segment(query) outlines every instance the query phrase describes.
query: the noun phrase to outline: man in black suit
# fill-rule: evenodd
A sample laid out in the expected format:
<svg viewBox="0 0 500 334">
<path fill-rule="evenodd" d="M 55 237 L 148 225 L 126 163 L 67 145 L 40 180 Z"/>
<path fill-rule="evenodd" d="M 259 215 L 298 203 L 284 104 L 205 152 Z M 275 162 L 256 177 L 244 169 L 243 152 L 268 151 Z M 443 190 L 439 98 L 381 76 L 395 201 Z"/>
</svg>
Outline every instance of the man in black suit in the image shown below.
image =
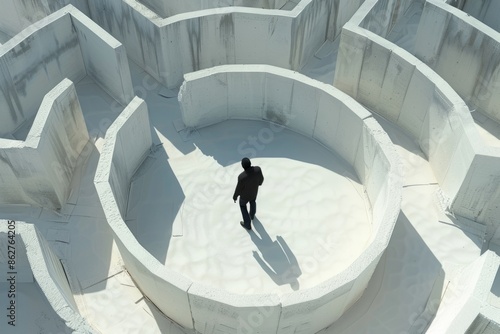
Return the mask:
<svg viewBox="0 0 500 334">
<path fill-rule="evenodd" d="M 256 213 L 256 200 L 259 186 L 263 184 L 264 178 L 260 167 L 256 166 L 251 166 L 251 162 L 250 159 L 246 157 L 242 159 L 241 164 L 244 170 L 238 177 L 238 182 L 233 197 L 235 204 L 239 195 L 239 203 L 243 218 L 243 221 L 239 223 L 247 230 L 251 230 L 251 220 L 253 220 Z M 247 203 L 250 203 L 250 213 L 247 209 Z"/>
</svg>

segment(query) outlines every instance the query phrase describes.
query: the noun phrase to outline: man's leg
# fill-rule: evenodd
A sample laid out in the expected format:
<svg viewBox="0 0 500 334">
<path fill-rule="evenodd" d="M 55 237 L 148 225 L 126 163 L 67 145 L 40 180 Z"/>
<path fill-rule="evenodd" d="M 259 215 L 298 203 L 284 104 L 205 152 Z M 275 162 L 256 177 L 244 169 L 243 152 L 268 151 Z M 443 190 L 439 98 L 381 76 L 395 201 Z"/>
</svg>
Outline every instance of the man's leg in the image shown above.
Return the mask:
<svg viewBox="0 0 500 334">
<path fill-rule="evenodd" d="M 254 200 L 252 201 L 250 201 L 250 211 L 249 216 L 250 214 L 250 219 L 253 220 L 255 216 L 256 212 L 256 201 Z"/>
<path fill-rule="evenodd" d="M 252 228 L 251 227 L 251 220 L 246 206 L 247 202 L 245 201 L 240 200 L 240 202 L 239 202 L 242 215 L 243 219 L 244 227 L 248 229 Z"/>
</svg>

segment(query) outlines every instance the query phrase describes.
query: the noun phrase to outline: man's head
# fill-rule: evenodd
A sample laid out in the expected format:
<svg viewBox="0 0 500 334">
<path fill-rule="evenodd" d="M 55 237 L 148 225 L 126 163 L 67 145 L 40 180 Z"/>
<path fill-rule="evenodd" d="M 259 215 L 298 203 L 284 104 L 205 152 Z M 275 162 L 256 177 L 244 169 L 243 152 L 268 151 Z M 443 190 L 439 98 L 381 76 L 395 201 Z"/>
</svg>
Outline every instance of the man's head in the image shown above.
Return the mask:
<svg viewBox="0 0 500 334">
<path fill-rule="evenodd" d="M 243 169 L 247 170 L 248 169 L 251 167 L 251 162 L 249 158 L 246 157 L 241 160 L 241 164 L 243 168 Z"/>
</svg>

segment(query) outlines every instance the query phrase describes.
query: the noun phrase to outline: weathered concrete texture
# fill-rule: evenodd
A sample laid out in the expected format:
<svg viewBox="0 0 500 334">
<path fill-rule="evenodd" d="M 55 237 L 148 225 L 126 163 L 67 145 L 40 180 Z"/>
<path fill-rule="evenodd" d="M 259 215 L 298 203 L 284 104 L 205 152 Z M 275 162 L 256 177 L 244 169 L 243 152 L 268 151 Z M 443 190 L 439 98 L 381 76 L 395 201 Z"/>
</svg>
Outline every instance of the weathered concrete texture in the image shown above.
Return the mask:
<svg viewBox="0 0 500 334">
<path fill-rule="evenodd" d="M 185 125 L 189 127 L 201 127 L 234 118 L 268 120 L 279 126 L 284 126 L 313 138 L 338 154 L 354 167 L 365 188 L 372 207 L 373 234 L 364 252 L 346 270 L 316 287 L 303 291 L 294 292 L 281 297 L 281 313 L 276 333 L 293 333 L 299 331 L 314 333 L 328 326 L 342 315 L 362 294 L 390 238 L 399 210 L 402 181 L 397 155 L 389 138 L 368 111 L 351 98 L 332 87 L 291 71 L 263 65 L 225 65 L 188 74 L 179 94 L 179 99 Z M 213 317 L 218 319 L 219 324 L 241 331 L 245 330 L 243 321 L 235 328 L 238 319 L 246 319 L 253 313 L 260 314 L 259 304 L 253 304 L 255 309 L 247 309 L 244 295 L 237 299 L 213 289 L 199 287 L 189 291 L 191 295 L 200 294 L 199 298 L 190 300 L 203 299 L 203 306 L 191 305 L 196 328 L 202 328 L 206 324 L 213 324 Z M 273 333 L 273 322 L 277 313 L 273 295 L 262 297 L 269 315 L 255 327 L 258 331 Z M 205 312 L 194 312 L 196 307 L 203 307 Z M 211 300 L 202 297 L 210 294 Z"/>
<path fill-rule="evenodd" d="M 87 74 L 105 91 L 123 105 L 128 104 L 132 99 L 134 95 L 128 62 L 127 54 L 124 46 L 86 16 L 74 10 L 71 15 L 72 23 L 78 37 L 85 67 Z"/>
<path fill-rule="evenodd" d="M 459 10 L 453 7 L 434 0 L 428 0 L 425 5 L 418 28 L 415 49 L 415 55 L 434 70 L 450 84 L 473 109 L 477 109 L 495 121 L 500 122 L 500 111 L 498 107 L 500 103 L 500 33 L 490 28 Z"/>
<path fill-rule="evenodd" d="M 12 36 L 14 36 L 22 30 L 69 4 L 71 4 L 87 15 L 90 15 L 88 4 L 88 0 L 50 0 L 46 1 L 26 0 L 1 0 L 0 3 L 2 10 L 0 13 L 0 30 Z"/>
<path fill-rule="evenodd" d="M 414 1 L 423 2 L 423 0 L 366 0 L 350 22 L 368 30 L 380 36 L 385 38 L 390 32 L 399 19 L 403 16 L 405 12 Z"/>
<path fill-rule="evenodd" d="M 418 142 L 422 150 L 427 156 L 436 177 L 446 198 L 444 199 L 454 212 L 467 218 L 488 225 L 487 240 L 492 239 L 498 227 L 498 201 L 500 189 L 500 150 L 486 147 L 476 128 L 467 106 L 449 84 L 427 66 L 410 54 L 375 34 L 348 23 L 341 34 L 341 38 L 334 85 L 410 133 Z M 482 162 L 485 158 L 487 163 Z"/>
<path fill-rule="evenodd" d="M 476 18 L 490 27 L 500 32 L 500 20 L 498 20 L 498 13 L 500 13 L 500 1 L 496 0 L 465 0 L 462 8 L 461 9 L 468 14 Z"/>
<path fill-rule="evenodd" d="M 0 51 L 0 107 L 3 111 L 0 124 L 0 136 L 8 137 L 25 122 L 29 122 L 33 119 L 41 101 L 44 95 L 61 81 L 66 78 L 76 82 L 88 74 L 106 91 L 120 103 L 125 104 L 131 100 L 133 92 L 128 63 L 124 49 L 118 42 L 72 6 L 67 6 L 20 33 L 3 45 Z"/>
<path fill-rule="evenodd" d="M 36 29 L 27 29 L 3 45 L 0 54 L 1 75 L 0 80 L 0 106 L 3 111 L 0 126 L 0 135 L 9 135 L 25 121 L 33 118 L 44 95 L 65 78 L 76 82 L 83 78 L 86 74 L 77 34 L 73 32 L 70 15 L 60 11 L 38 22 Z"/>
<path fill-rule="evenodd" d="M 219 8 L 224 7 L 236 6 L 267 9 L 280 9 L 288 0 L 202 0 L 204 1 L 196 0 L 173 1 L 163 0 L 139 0 L 139 2 L 145 4 L 163 18 L 166 18 L 175 15 L 194 11 Z"/>
<path fill-rule="evenodd" d="M 491 251 L 488 251 L 463 270 L 463 271 L 456 279 L 452 279 L 444 295 L 435 318 L 426 332 L 430 334 L 479 333 L 500 333 L 500 328 L 499 324 L 493 321 L 498 320 L 498 313 L 497 309 L 489 304 L 488 299 L 496 274 L 500 264 L 500 257 Z"/>
<path fill-rule="evenodd" d="M 361 5 L 362 1 L 332 0 L 325 1 L 313 0 L 303 0 L 291 11 L 276 11 L 239 7 L 230 7 L 180 14 L 164 20 L 146 7 L 133 0 L 102 0 L 89 3 L 92 18 L 126 46 L 129 56 L 150 74 L 169 88 L 179 87 L 182 82 L 182 74 L 223 64 L 244 64 L 248 63 L 267 64 L 293 69 L 299 69 L 327 39 L 333 40 L 340 32 L 340 28 Z"/>
<path fill-rule="evenodd" d="M 125 266 L 139 288 L 162 312 L 179 324 L 186 328 L 193 328 L 193 322 L 191 318 L 187 291 L 192 282 L 163 266 L 148 252 L 141 246 L 128 228 L 123 219 L 127 208 L 130 180 L 135 171 L 149 153 L 152 143 L 151 131 L 147 107 L 144 101 L 136 97 L 129 104 L 110 127 L 106 133 L 105 144 L 101 153 L 94 181 L 100 201 L 105 213 L 106 219 L 114 234 L 114 238 L 124 262 Z"/>
<path fill-rule="evenodd" d="M 17 283 L 33 282 L 35 280 L 55 312 L 66 325 L 69 332 L 76 333 L 93 333 L 94 331 L 81 315 L 75 302 L 73 294 L 61 262 L 47 241 L 34 225 L 28 224 L 21 222 L 15 222 L 16 246 L 16 253 L 19 260 L 18 263 L 22 265 L 25 257 L 29 272 L 22 273 L 22 268 L 18 266 L 15 270 L 19 273 L 16 278 Z M 0 244 L 7 245 L 8 222 L 4 220 L 0 222 Z M 1 263 L 2 280 L 8 277 L 7 272 L 7 262 L 4 269 L 3 263 Z M 24 305 L 24 311 L 29 313 L 29 309 Z M 23 308 L 23 304 L 18 304 L 18 308 Z M 5 236 L 5 240 L 1 240 L 1 236 Z"/>
<path fill-rule="evenodd" d="M 0 139 L 0 176 L 3 185 L 0 190 L 0 203 L 5 204 L 28 204 L 55 209 L 62 208 L 70 192 L 70 186 L 74 170 L 77 165 L 77 160 L 89 139 L 87 129 L 73 83 L 66 78 L 45 96 L 25 142 L 13 140 Z"/>
</svg>

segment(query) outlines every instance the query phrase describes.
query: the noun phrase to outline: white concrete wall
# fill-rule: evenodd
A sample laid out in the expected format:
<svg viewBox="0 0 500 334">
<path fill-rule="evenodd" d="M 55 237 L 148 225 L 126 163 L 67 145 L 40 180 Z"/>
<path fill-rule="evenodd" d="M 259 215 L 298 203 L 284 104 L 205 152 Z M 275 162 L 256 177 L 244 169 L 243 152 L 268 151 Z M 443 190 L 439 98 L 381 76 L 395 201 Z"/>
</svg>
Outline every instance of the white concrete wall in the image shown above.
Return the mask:
<svg viewBox="0 0 500 334">
<path fill-rule="evenodd" d="M 50 0 L 44 1 L 22 0 L 0 0 L 0 5 L 2 9 L 0 12 L 0 30 L 11 36 L 15 35 L 32 24 L 51 14 L 69 4 L 71 4 L 87 15 L 90 14 L 87 0 Z"/>
<path fill-rule="evenodd" d="M 327 39 L 332 39 L 340 32 L 340 28 L 361 4 L 363 0 L 330 0 L 326 1 L 312 0 L 303 0 L 291 11 L 278 11 L 238 7 L 229 7 L 182 14 L 163 20 L 150 10 L 133 0 L 102 0 L 89 3 L 92 18 L 126 46 L 129 56 L 150 74 L 169 88 L 179 87 L 183 80 L 183 74 L 202 69 L 223 64 L 244 64 L 248 63 L 267 64 L 294 69 L 299 69 Z"/>
<path fill-rule="evenodd" d="M 105 141 L 96 172 L 94 183 L 107 220 L 114 234 L 114 238 L 124 262 L 125 266 L 142 292 L 163 312 L 176 322 L 187 328 L 193 328 L 193 324 L 187 292 L 191 284 L 191 281 L 168 269 L 143 248 L 128 228 L 123 219 L 126 209 L 128 199 L 130 180 L 133 175 L 144 159 L 149 154 L 152 142 L 148 112 L 147 107 L 144 101 L 137 97 L 132 100 L 107 131 Z"/>
<path fill-rule="evenodd" d="M 422 150 L 427 156 L 435 175 L 445 194 L 449 200 L 455 198 L 466 177 L 475 155 L 484 145 L 476 129 L 466 105 L 450 86 L 435 73 L 410 54 L 377 35 L 348 23 L 342 31 L 334 85 L 368 107 L 396 124 L 411 134 L 418 142 Z"/>
<path fill-rule="evenodd" d="M 133 90 L 125 51 L 122 45 L 93 22 L 72 6 L 68 6 L 45 18 L 20 33 L 10 40 L 0 48 L 0 110 L 0 136 L 8 136 L 12 133 L 27 120 L 31 120 L 34 116 L 44 95 L 66 77 L 76 83 L 88 74 L 106 91 L 119 102 L 125 105 L 133 98 Z"/>
<path fill-rule="evenodd" d="M 35 28 L 23 31 L 10 40 L 0 48 L 0 107 L 2 111 L 0 125 L 0 135 L 10 134 L 27 119 L 33 118 L 44 95 L 65 78 L 76 82 L 83 78 L 86 74 L 77 34 L 72 30 L 71 18 L 61 10 L 38 22 Z"/>
<path fill-rule="evenodd" d="M 378 35 L 385 38 L 391 31 L 394 26 L 413 2 L 422 2 L 425 0 L 366 0 L 350 22 L 361 27 L 373 32 Z"/>
<path fill-rule="evenodd" d="M 463 12 L 449 5 L 433 0 L 427 0 L 422 14 L 417 33 L 415 49 L 415 55 L 435 71 L 448 82 L 473 109 L 477 109 L 495 121 L 500 122 L 500 75 L 500 33 L 485 25 Z M 496 18 L 499 17 L 494 11 Z"/>
<path fill-rule="evenodd" d="M 476 18 L 490 27 L 500 32 L 500 20 L 498 19 L 498 15 L 500 12 L 500 1 L 496 0 L 465 0 L 462 8 L 461 9 L 468 14 Z"/>
<path fill-rule="evenodd" d="M 498 268 L 500 264 L 500 257 L 491 251 L 487 251 L 464 269 L 459 276 L 451 280 L 435 317 L 430 326 L 426 332 L 428 334 L 444 334 L 467 333 L 488 333 L 499 333 L 500 327 L 492 328 L 493 332 L 485 332 L 480 329 L 479 323 L 474 320 L 478 317 L 482 317 L 483 313 L 488 314 L 489 309 L 494 307 L 489 305 L 488 298 Z M 499 311 L 492 311 L 496 313 Z"/>
<path fill-rule="evenodd" d="M 21 222 L 16 222 L 16 245 L 26 247 L 23 249 L 16 248 L 16 252 L 18 257 L 22 254 L 26 254 L 31 271 L 31 281 L 35 280 L 55 312 L 65 323 L 67 327 L 75 333 L 93 333 L 94 331 L 81 315 L 77 306 L 70 286 L 60 260 L 54 252 L 47 241 L 34 225 Z M 6 220 L 0 220 L 0 235 L 6 235 L 8 230 L 8 225 Z M 27 280 L 20 280 L 19 269 L 18 269 L 17 283 L 27 282 Z"/>
<path fill-rule="evenodd" d="M 77 160 L 89 139 L 87 129 L 73 83 L 66 78 L 47 94 L 43 100 L 25 142 L 14 140 L 0 139 L 0 177 L 4 186 L 0 187 L 0 204 L 28 204 L 56 209 L 61 208 L 69 195 L 74 170 L 77 166 Z"/>
<path fill-rule="evenodd" d="M 196 0 L 173 1 L 163 0 L 138 0 L 142 3 L 146 5 L 163 18 L 166 18 L 171 16 L 188 12 L 216 8 L 235 6 L 269 9 L 280 9 L 288 0 L 202 0 L 204 1 Z"/>
<path fill-rule="evenodd" d="M 77 34 L 87 74 L 105 91 L 123 105 L 127 105 L 132 99 L 134 95 L 126 50 L 124 46 L 89 18 L 76 10 L 71 11 L 71 19 Z"/>
<path fill-rule="evenodd" d="M 493 150 L 484 150 L 484 153 L 476 154 L 467 174 L 466 178 L 462 184 L 452 206 L 453 212 L 469 219 L 483 223 L 487 226 L 485 238 L 486 241 L 500 245 L 500 149 Z"/>
<path fill-rule="evenodd" d="M 387 135 L 367 111 L 351 98 L 332 87 L 291 71 L 263 65 L 228 65 L 186 74 L 179 95 L 184 124 L 189 127 L 200 127 L 234 118 L 268 120 L 280 124 L 314 139 L 339 155 L 356 169 L 372 205 L 373 221 L 373 234 L 366 249 L 358 259 L 342 273 L 314 288 L 289 294 L 281 298 L 281 314 L 276 333 L 293 333 L 298 329 L 314 333 L 330 325 L 361 296 L 381 256 L 387 245 L 399 212 L 401 189 L 401 171 L 395 150 Z M 264 296 L 248 296 L 255 308 L 248 308 L 247 296 L 236 299 L 226 293 L 205 287 L 197 286 L 189 291 L 192 300 L 201 300 L 199 305 L 192 305 L 193 317 L 197 328 L 202 328 L 206 324 L 214 324 L 214 317 L 219 324 L 233 328 L 244 332 L 246 323 L 238 320 L 249 318 L 252 312 L 263 312 L 256 301 L 265 302 L 267 313 L 263 321 L 254 326 L 254 330 L 266 333 L 273 333 L 277 312 L 275 299 L 272 295 Z M 203 311 L 194 311 L 201 307 Z"/>
</svg>

